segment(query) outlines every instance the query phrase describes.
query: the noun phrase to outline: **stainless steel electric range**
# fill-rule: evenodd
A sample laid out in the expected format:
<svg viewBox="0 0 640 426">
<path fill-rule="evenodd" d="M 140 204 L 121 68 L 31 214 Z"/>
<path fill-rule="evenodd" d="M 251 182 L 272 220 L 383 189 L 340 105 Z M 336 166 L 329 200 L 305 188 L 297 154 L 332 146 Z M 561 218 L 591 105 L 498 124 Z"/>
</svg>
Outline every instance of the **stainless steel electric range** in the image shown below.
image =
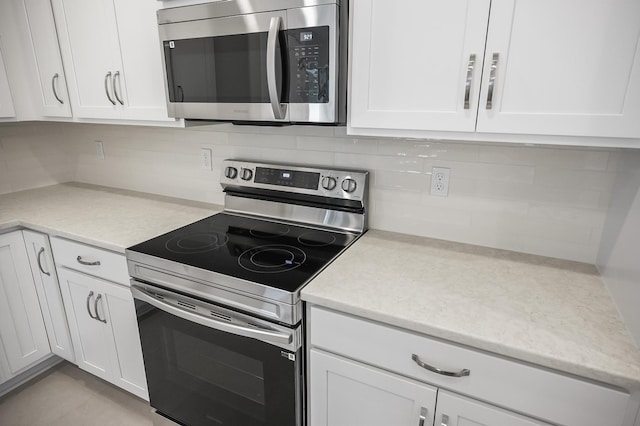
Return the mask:
<svg viewBox="0 0 640 426">
<path fill-rule="evenodd" d="M 304 424 L 304 322 L 300 290 L 367 229 L 368 173 L 364 171 L 342 170 L 235 160 L 225 160 L 221 182 L 225 195 L 225 211 L 126 249 L 126 253 L 136 307 L 151 406 L 160 414 L 184 425 L 275 426 L 300 426 Z"/>
</svg>

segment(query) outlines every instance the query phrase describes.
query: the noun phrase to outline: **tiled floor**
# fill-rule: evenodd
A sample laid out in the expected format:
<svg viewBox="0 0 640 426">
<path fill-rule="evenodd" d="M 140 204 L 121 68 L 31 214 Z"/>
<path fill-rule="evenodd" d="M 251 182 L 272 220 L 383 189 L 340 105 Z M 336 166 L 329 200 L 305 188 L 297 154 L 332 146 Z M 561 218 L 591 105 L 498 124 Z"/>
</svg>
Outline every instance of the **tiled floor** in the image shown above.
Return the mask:
<svg viewBox="0 0 640 426">
<path fill-rule="evenodd" d="M 0 398 L 0 425 L 5 426 L 68 426 L 72 425 L 93 426 L 113 425 L 152 426 L 167 426 L 175 424 L 158 415 L 152 413 L 148 403 L 79 369 L 74 365 L 64 362 L 8 394 Z"/>
</svg>

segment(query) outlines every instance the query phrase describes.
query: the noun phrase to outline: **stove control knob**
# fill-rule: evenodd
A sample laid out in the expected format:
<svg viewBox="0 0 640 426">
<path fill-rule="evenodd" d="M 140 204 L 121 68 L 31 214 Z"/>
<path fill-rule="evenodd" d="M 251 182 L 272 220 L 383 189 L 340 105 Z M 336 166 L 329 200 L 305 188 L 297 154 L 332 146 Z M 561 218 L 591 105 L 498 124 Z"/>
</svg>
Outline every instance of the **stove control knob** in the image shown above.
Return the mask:
<svg viewBox="0 0 640 426">
<path fill-rule="evenodd" d="M 237 168 L 229 166 L 225 170 L 225 177 L 229 179 L 235 179 L 238 173 L 238 172 Z"/>
<path fill-rule="evenodd" d="M 328 176 L 327 176 L 322 179 L 322 183 L 321 184 L 324 189 L 328 190 L 332 190 L 336 187 L 337 183 L 335 178 Z"/>
<path fill-rule="evenodd" d="M 253 171 L 250 169 L 246 168 L 242 168 L 241 171 L 241 179 L 247 181 L 251 180 L 253 176 Z"/>
<path fill-rule="evenodd" d="M 345 178 L 342 182 L 341 186 L 344 191 L 348 193 L 351 193 L 355 191 L 357 187 L 356 181 L 355 180 L 350 178 Z"/>
</svg>

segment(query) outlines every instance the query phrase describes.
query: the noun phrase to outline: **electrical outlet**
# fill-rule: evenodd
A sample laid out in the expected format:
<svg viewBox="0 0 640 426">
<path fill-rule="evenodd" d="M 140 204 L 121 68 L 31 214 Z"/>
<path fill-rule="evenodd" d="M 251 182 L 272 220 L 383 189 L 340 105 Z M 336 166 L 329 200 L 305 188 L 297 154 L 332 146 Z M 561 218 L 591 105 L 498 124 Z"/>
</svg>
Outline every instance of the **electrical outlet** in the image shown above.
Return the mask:
<svg viewBox="0 0 640 426">
<path fill-rule="evenodd" d="M 433 167 L 432 170 L 431 183 L 430 194 L 440 196 L 448 196 L 449 185 L 450 169 L 446 168 Z"/>
<path fill-rule="evenodd" d="M 209 171 L 213 170 L 212 169 L 212 153 L 211 149 L 205 148 L 201 148 L 201 166 L 202 170 Z"/>
<path fill-rule="evenodd" d="M 105 155 L 104 151 L 103 142 L 101 141 L 95 141 L 96 153 L 97 157 L 101 160 L 103 160 L 105 159 Z"/>
</svg>

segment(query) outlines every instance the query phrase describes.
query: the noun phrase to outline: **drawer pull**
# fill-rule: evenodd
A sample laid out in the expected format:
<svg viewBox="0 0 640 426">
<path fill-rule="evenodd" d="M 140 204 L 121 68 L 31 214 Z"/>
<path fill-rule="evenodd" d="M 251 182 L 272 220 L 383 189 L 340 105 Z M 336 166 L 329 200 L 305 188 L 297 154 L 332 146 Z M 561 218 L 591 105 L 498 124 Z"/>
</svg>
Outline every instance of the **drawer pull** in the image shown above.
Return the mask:
<svg viewBox="0 0 640 426">
<path fill-rule="evenodd" d="M 421 407 L 421 410 L 419 420 L 419 426 L 424 426 L 428 414 L 428 410 L 424 407 Z"/>
<path fill-rule="evenodd" d="M 45 249 L 43 246 L 39 251 L 37 255 L 37 261 L 38 267 L 42 273 L 48 276 L 52 275 L 51 274 L 43 269 L 43 267 L 41 261 L 41 257 L 45 250 Z"/>
<path fill-rule="evenodd" d="M 100 266 L 100 261 L 89 262 L 82 260 L 82 256 L 78 256 L 76 260 L 79 263 L 86 266 Z"/>
<path fill-rule="evenodd" d="M 419 356 L 415 354 L 412 354 L 412 360 L 421 367 L 432 372 L 443 375 L 453 377 L 461 377 L 470 375 L 470 369 L 463 369 L 459 371 L 455 372 L 448 371 L 437 368 L 429 365 L 420 360 Z"/>
<path fill-rule="evenodd" d="M 448 426 L 449 420 L 449 416 L 445 414 L 442 414 L 441 425 L 442 426 Z"/>
</svg>

